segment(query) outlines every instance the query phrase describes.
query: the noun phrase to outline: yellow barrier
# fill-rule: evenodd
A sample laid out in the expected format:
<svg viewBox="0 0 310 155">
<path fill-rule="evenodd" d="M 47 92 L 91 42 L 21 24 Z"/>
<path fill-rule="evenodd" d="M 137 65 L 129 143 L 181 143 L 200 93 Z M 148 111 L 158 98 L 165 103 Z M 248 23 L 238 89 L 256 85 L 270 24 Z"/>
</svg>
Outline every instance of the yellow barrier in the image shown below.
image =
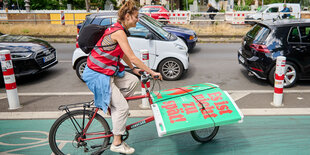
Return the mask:
<svg viewBox="0 0 310 155">
<path fill-rule="evenodd" d="M 89 13 L 65 13 L 65 24 L 68 25 L 75 25 L 82 22 L 84 20 L 85 20 L 86 15 L 91 14 Z M 50 13 L 50 16 L 51 24 L 61 24 L 61 14 L 59 13 Z M 60 20 L 58 21 L 53 21 L 55 20 Z"/>
</svg>

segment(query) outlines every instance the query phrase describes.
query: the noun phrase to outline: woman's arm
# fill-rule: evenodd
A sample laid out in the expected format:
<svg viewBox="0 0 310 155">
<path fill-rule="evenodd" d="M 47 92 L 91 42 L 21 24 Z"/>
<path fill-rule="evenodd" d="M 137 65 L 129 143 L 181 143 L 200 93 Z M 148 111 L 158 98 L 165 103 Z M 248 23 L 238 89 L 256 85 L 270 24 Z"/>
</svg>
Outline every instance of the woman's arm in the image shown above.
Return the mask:
<svg viewBox="0 0 310 155">
<path fill-rule="evenodd" d="M 134 73 L 140 76 L 139 70 L 140 71 L 142 70 L 140 69 L 134 68 L 134 67 L 127 56 L 124 54 L 123 58 L 122 58 L 124 61 L 133 72 Z"/>
<path fill-rule="evenodd" d="M 153 77 L 157 75 L 160 77 L 158 78 L 162 80 L 162 78 L 161 74 L 153 71 L 143 63 L 140 59 L 136 57 L 129 44 L 128 41 L 127 37 L 124 31 L 117 31 L 111 35 L 111 38 L 116 41 L 117 41 L 126 56 L 125 59 L 127 59 L 131 62 L 126 62 L 127 61 L 123 59 L 127 65 L 130 67 L 131 66 L 127 63 L 132 63 L 136 66 L 152 75 Z"/>
</svg>

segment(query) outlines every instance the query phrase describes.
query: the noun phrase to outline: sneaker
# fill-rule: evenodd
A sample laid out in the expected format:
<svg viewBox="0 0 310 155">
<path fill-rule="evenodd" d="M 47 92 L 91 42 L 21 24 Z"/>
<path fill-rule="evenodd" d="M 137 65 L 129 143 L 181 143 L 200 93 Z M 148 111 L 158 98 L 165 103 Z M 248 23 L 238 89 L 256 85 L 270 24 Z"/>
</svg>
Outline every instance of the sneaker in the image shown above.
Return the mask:
<svg viewBox="0 0 310 155">
<path fill-rule="evenodd" d="M 110 149 L 111 151 L 125 154 L 130 154 L 134 153 L 135 149 L 131 147 L 127 144 L 124 142 L 122 142 L 121 145 L 117 146 L 116 146 L 112 144 L 111 145 Z"/>
</svg>

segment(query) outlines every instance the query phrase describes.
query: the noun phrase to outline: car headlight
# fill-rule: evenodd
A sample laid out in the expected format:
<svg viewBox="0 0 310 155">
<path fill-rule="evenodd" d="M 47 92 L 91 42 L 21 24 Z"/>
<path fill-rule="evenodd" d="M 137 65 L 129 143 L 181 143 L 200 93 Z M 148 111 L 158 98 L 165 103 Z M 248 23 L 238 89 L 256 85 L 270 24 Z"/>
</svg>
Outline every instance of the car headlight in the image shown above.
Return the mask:
<svg viewBox="0 0 310 155">
<path fill-rule="evenodd" d="M 183 46 L 179 44 L 175 43 L 175 45 L 174 43 L 175 47 L 181 50 L 185 50 L 187 49 Z"/>
<path fill-rule="evenodd" d="M 195 37 L 191 35 L 189 38 L 189 40 L 193 40 L 194 38 Z"/>
<path fill-rule="evenodd" d="M 30 52 L 15 52 L 13 53 L 12 51 L 11 55 L 12 59 L 17 59 L 28 58 L 34 53 Z"/>
</svg>

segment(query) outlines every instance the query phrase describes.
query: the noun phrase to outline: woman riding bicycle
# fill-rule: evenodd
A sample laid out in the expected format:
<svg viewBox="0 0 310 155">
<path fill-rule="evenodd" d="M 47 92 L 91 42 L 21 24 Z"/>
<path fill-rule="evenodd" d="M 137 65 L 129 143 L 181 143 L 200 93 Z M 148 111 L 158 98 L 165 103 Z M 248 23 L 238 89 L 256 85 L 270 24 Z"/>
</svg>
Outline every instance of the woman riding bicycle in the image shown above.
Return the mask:
<svg viewBox="0 0 310 155">
<path fill-rule="evenodd" d="M 131 154 L 134 152 L 134 148 L 128 146 L 121 138 L 126 130 L 126 122 L 129 112 L 128 104 L 125 98 L 134 94 L 134 92 L 137 87 L 139 82 L 138 78 L 134 75 L 124 71 L 124 67 L 120 61 L 120 58 L 132 69 L 133 73 L 139 75 L 140 69 L 145 71 L 152 75 L 152 77 L 158 76 L 161 81 L 162 79 L 161 74 L 153 71 L 149 68 L 138 58 L 134 54 L 128 42 L 127 38 L 129 34 L 128 29 L 135 26 L 138 21 L 138 9 L 132 0 L 126 2 L 124 0 L 122 6 L 118 12 L 118 21 L 107 29 L 92 51 L 87 60 L 87 64 L 82 77 L 88 87 L 94 94 L 95 105 L 100 108 L 106 113 L 108 108 L 110 106 L 114 138 L 110 148 L 111 151 L 120 153 Z M 133 64 L 136 66 L 141 69 L 134 68 Z"/>
</svg>

